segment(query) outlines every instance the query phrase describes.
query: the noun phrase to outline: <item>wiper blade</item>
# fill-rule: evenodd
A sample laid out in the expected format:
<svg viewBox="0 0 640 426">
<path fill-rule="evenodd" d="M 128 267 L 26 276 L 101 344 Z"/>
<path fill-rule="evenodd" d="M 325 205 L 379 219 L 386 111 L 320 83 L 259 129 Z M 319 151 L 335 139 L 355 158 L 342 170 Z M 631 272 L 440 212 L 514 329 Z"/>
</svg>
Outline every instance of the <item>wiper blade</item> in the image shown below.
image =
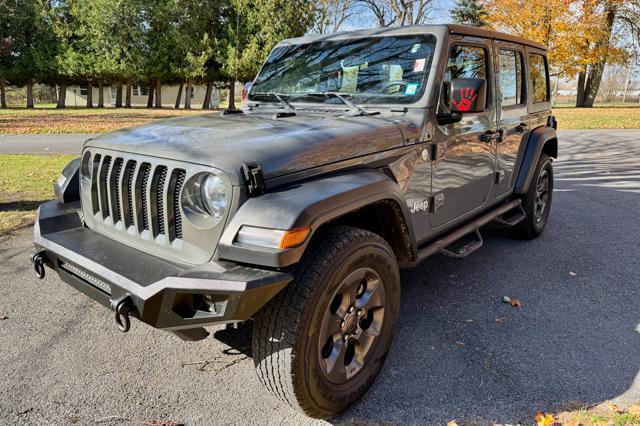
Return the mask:
<svg viewBox="0 0 640 426">
<path fill-rule="evenodd" d="M 295 111 L 295 108 L 286 100 L 285 100 L 281 94 L 274 92 L 263 92 L 261 93 L 253 93 L 250 95 L 257 96 L 269 96 L 274 98 L 282 105 L 287 109 L 291 111 Z"/>
</svg>

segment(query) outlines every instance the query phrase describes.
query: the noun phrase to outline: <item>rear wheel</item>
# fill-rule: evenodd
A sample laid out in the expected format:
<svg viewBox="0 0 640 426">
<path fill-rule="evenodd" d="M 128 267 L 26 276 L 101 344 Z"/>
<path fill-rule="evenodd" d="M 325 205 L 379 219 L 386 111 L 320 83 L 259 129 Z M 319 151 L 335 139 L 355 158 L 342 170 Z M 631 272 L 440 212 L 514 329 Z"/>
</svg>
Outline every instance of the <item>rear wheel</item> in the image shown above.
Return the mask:
<svg viewBox="0 0 640 426">
<path fill-rule="evenodd" d="M 378 374 L 391 344 L 400 301 L 400 281 L 397 263 L 391 248 L 380 236 L 364 230 L 344 226 L 331 229 L 315 244 L 311 246 L 295 272 L 295 280 L 258 313 L 255 319 L 253 338 L 253 356 L 259 378 L 269 391 L 284 402 L 312 417 L 327 418 L 345 410 L 364 393 Z"/>
<path fill-rule="evenodd" d="M 553 174 L 552 161 L 546 154 L 542 154 L 539 160 L 532 180 L 527 192 L 522 198 L 522 206 L 527 217 L 515 227 L 513 231 L 515 236 L 522 239 L 533 239 L 542 233 L 547 222 L 552 200 L 553 190 Z"/>
</svg>

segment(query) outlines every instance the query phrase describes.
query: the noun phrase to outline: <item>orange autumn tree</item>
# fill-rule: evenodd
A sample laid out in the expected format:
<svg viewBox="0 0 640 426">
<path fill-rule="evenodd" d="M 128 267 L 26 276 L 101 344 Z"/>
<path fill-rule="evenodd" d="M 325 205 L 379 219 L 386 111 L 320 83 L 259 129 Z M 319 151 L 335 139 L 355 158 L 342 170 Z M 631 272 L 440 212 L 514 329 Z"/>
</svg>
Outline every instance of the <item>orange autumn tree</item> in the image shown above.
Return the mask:
<svg viewBox="0 0 640 426">
<path fill-rule="evenodd" d="M 590 80 L 589 93 L 593 93 L 594 98 L 606 63 L 616 63 L 626 60 L 628 47 L 615 37 L 610 10 L 619 8 L 621 4 L 629 3 L 622 0 L 540 0 L 535 2 L 524 0 L 487 0 L 484 7 L 487 12 L 487 21 L 492 28 L 534 40 L 546 46 L 549 52 L 549 61 L 552 75 L 559 77 L 582 75 L 584 79 L 582 89 L 584 90 Z"/>
</svg>

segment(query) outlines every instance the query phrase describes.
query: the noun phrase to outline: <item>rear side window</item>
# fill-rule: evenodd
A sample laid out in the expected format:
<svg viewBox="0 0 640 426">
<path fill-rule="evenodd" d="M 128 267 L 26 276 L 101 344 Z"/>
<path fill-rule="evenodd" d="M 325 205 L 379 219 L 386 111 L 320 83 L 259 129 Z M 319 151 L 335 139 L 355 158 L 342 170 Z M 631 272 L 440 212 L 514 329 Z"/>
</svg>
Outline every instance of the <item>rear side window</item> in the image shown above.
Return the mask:
<svg viewBox="0 0 640 426">
<path fill-rule="evenodd" d="M 548 84 L 549 78 L 546 60 L 541 54 L 529 53 L 529 69 L 533 92 L 532 95 L 533 103 L 540 103 L 549 101 L 549 89 Z"/>
<path fill-rule="evenodd" d="M 487 80 L 487 56 L 486 51 L 483 47 L 460 45 L 454 45 L 451 49 L 444 78 L 444 84 L 443 97 L 442 101 L 444 105 L 449 105 L 450 99 L 450 84 L 453 79 L 460 78 L 479 78 Z"/>
<path fill-rule="evenodd" d="M 501 105 L 505 107 L 524 104 L 523 87 L 523 61 L 521 53 L 513 50 L 500 50 L 498 59 L 499 63 L 499 80 L 501 96 Z"/>
</svg>

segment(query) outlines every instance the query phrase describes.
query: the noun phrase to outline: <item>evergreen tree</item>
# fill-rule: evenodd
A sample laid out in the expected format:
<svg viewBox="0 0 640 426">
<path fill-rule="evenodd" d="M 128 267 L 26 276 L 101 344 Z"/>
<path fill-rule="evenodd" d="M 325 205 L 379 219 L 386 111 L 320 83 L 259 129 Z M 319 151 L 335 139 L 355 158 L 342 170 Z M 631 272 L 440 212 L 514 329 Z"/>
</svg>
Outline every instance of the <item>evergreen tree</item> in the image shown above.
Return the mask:
<svg viewBox="0 0 640 426">
<path fill-rule="evenodd" d="M 478 0 L 457 0 L 455 6 L 451 11 L 452 18 L 456 23 L 478 27 L 483 27 L 487 25 L 485 19 L 487 14 L 482 3 Z"/>
</svg>

